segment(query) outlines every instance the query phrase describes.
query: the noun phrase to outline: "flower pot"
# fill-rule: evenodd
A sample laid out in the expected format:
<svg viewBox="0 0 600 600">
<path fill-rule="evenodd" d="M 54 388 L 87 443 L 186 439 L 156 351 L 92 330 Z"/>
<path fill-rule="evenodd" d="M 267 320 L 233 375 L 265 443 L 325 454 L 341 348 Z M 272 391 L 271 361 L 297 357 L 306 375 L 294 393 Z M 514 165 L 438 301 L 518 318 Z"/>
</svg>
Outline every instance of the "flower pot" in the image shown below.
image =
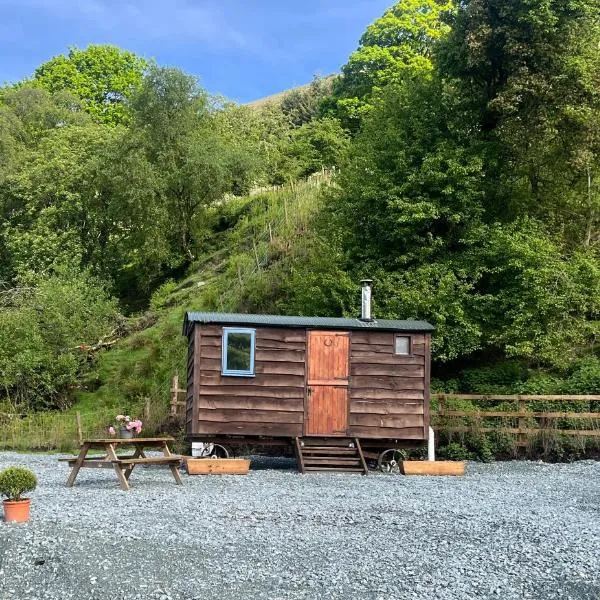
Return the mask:
<svg viewBox="0 0 600 600">
<path fill-rule="evenodd" d="M 30 512 L 30 507 L 31 499 L 23 499 L 18 501 L 8 500 L 3 500 L 4 514 L 4 518 L 5 522 L 26 522 L 29 520 Z"/>
<path fill-rule="evenodd" d="M 123 439 L 131 439 L 135 436 L 132 430 L 129 430 L 124 427 L 120 427 L 119 430 L 119 437 Z"/>
</svg>

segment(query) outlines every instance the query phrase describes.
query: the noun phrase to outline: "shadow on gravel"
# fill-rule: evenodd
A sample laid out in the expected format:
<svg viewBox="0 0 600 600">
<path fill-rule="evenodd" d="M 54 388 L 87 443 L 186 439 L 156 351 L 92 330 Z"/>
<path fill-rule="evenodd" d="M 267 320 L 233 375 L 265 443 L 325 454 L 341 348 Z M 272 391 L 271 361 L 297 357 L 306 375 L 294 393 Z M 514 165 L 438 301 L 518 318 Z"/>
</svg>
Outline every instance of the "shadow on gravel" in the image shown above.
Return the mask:
<svg viewBox="0 0 600 600">
<path fill-rule="evenodd" d="M 295 458 L 277 457 L 255 456 L 248 456 L 251 459 L 250 470 L 288 470 L 297 471 L 297 462 Z"/>
</svg>

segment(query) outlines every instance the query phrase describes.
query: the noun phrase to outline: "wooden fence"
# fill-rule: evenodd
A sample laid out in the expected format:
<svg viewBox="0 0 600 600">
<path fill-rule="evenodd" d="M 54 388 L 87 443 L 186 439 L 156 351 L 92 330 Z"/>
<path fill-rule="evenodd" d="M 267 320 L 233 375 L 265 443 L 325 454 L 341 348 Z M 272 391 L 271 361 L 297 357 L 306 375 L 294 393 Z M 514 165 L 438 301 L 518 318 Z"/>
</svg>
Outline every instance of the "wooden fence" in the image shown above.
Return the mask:
<svg viewBox="0 0 600 600">
<path fill-rule="evenodd" d="M 600 438 L 600 395 L 483 395 L 461 394 L 434 394 L 431 399 L 437 402 L 437 410 L 432 411 L 435 429 L 447 432 L 461 432 L 476 431 L 486 433 L 497 431 L 516 436 L 516 445 L 527 446 L 531 438 L 540 434 L 550 432 L 562 435 L 584 438 Z M 579 410 L 575 410 L 571 407 L 565 410 L 553 409 L 558 404 L 576 404 Z M 452 406 L 456 401 L 469 402 L 469 408 L 456 409 Z M 574 427 L 575 422 L 583 427 Z M 489 406 L 500 404 L 494 408 Z M 481 404 L 488 406 L 477 406 Z"/>
<path fill-rule="evenodd" d="M 117 414 L 130 414 L 143 420 L 145 432 L 152 434 L 165 415 L 165 406 L 145 400 L 137 405 L 119 409 L 104 408 L 90 412 L 69 411 L 64 412 L 57 411 L 26 414 L 12 414 L 0 413 L 0 450 L 53 450 L 68 451 L 80 445 L 82 439 L 87 438 L 103 437 L 107 435 L 108 426 L 113 423 Z"/>
<path fill-rule="evenodd" d="M 185 400 L 185 396 L 186 390 L 179 387 L 179 377 L 177 373 L 173 377 L 170 392 L 170 411 L 171 415 L 177 415 L 185 412 L 186 403 Z M 183 400 L 180 400 L 180 395 L 183 394 Z"/>
<path fill-rule="evenodd" d="M 513 436 L 517 446 L 526 446 L 537 436 L 544 433 L 558 434 L 596 442 L 600 447 L 600 395 L 482 395 L 460 394 L 432 394 L 432 425 L 438 432 L 457 433 L 477 432 L 482 433 L 499 432 Z M 92 413 L 64 412 L 37 413 L 25 415 L 0 414 L 0 449 L 29 450 L 62 450 L 75 447 L 84 437 L 100 437 L 106 434 L 106 429 L 119 411 L 103 408 Z M 145 431 L 151 432 L 157 423 L 164 418 L 166 413 L 177 415 L 185 411 L 185 389 L 179 387 L 179 377 L 174 375 L 172 382 L 169 408 L 157 401 L 144 400 L 138 405 L 129 407 L 126 413 L 143 417 Z"/>
</svg>

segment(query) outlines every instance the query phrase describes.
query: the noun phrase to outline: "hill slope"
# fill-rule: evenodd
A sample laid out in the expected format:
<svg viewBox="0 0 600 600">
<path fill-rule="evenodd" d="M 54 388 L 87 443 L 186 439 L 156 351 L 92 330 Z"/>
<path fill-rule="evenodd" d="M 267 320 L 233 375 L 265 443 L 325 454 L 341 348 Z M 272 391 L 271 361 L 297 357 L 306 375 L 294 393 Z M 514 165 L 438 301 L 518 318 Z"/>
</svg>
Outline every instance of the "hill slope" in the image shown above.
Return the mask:
<svg viewBox="0 0 600 600">
<path fill-rule="evenodd" d="M 232 198 L 207 215 L 207 236 L 204 253 L 196 261 L 184 280 L 167 282 L 154 294 L 149 313 L 129 321 L 130 333 L 109 350 L 100 353 L 79 391 L 73 410 L 89 412 L 103 408 L 128 409 L 139 405 L 141 399 L 147 398 L 167 408 L 171 378 L 176 372 L 183 376 L 186 357 L 186 344 L 181 331 L 185 310 L 211 310 L 248 312 L 281 310 L 275 290 L 278 270 L 287 261 L 300 252 L 309 238 L 310 224 L 317 214 L 321 204 L 322 188 L 330 184 L 328 175 L 319 175 L 307 181 L 244 198 Z"/>
</svg>

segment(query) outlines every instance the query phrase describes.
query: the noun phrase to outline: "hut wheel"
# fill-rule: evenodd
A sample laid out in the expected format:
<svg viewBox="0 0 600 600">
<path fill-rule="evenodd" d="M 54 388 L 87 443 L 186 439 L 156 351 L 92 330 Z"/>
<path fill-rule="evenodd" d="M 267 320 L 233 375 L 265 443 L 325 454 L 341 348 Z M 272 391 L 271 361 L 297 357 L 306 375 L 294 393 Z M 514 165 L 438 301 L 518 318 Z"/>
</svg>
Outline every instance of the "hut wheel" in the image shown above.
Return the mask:
<svg viewBox="0 0 600 600">
<path fill-rule="evenodd" d="M 209 443 L 204 445 L 202 449 L 201 458 L 229 458 L 229 452 L 226 447 L 222 446 L 223 445 Z"/>
<path fill-rule="evenodd" d="M 400 462 L 406 459 L 406 454 L 404 451 L 396 449 L 388 449 L 380 454 L 378 460 L 378 469 L 385 473 L 400 473 Z"/>
</svg>

